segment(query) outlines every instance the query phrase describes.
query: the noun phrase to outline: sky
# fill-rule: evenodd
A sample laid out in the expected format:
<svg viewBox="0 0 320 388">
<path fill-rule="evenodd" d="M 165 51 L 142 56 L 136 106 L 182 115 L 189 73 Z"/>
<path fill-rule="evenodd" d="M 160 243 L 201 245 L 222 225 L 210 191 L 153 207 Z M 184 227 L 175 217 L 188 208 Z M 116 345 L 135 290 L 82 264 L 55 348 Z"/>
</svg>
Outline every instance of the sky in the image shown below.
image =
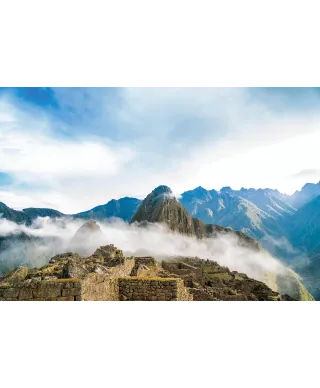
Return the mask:
<svg viewBox="0 0 320 388">
<path fill-rule="evenodd" d="M 230 186 L 234 189 L 247 188 L 273 188 L 290 195 L 307 182 L 315 183 L 320 180 L 320 159 L 318 155 L 320 140 L 320 90 L 316 88 L 0 88 L 0 201 L 16 209 L 28 207 L 50 207 L 69 214 L 86 210 L 109 201 L 126 196 L 142 198 L 159 185 L 168 185 L 178 197 L 183 192 L 201 186 L 209 190 Z"/>
</svg>

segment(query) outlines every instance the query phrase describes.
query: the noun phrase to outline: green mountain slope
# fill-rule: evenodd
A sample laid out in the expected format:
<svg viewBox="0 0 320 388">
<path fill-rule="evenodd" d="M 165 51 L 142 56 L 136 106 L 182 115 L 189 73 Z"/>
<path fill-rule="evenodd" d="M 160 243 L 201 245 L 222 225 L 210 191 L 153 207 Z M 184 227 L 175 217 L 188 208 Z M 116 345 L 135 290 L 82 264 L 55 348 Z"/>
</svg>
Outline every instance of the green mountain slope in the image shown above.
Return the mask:
<svg viewBox="0 0 320 388">
<path fill-rule="evenodd" d="M 0 202 L 0 218 L 3 218 L 16 223 L 19 224 L 24 223 L 29 219 L 27 215 L 24 212 L 15 210 L 10 208 L 4 204 L 5 203 Z"/>
<path fill-rule="evenodd" d="M 25 208 L 27 209 L 23 209 L 23 211 L 31 221 L 37 218 L 38 217 L 42 217 L 59 218 L 65 216 L 64 214 L 56 210 L 48 208 Z"/>
<path fill-rule="evenodd" d="M 32 221 L 38 217 L 43 217 L 58 218 L 64 216 L 64 214 L 58 211 L 53 209 L 41 208 L 27 208 L 20 211 L 15 210 L 8 207 L 4 203 L 0 202 L 0 217 L 19 224 L 24 224 L 28 225 L 32 223 Z"/>
<path fill-rule="evenodd" d="M 285 225 L 288 237 L 292 245 L 297 248 L 302 248 L 306 251 L 312 254 L 320 252 L 320 195 L 313 200 L 300 208 L 293 216 L 289 217 L 285 220 L 286 224 Z"/>
</svg>

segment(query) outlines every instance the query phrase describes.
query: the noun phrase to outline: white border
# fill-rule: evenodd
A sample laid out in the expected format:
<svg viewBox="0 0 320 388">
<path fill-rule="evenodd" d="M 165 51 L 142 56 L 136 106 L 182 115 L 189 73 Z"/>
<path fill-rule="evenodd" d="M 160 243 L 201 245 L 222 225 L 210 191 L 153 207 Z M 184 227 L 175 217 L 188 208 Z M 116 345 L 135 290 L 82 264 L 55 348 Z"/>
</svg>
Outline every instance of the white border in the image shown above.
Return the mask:
<svg viewBox="0 0 320 388">
<path fill-rule="evenodd" d="M 12 0 L 0 2 L 0 37 L 1 41 L 0 86 L 317 86 L 319 81 L 318 41 L 319 31 L 317 1 L 185 1 L 107 1 Z M 243 302 L 195 303 L 136 302 L 122 304 L 115 302 L 77 304 L 23 303 L 15 304 L 9 302 L 0 304 L 1 360 L 1 381 L 5 387 L 45 387 L 86 386 L 193 387 L 197 386 L 238 387 L 312 387 L 318 384 L 316 352 L 319 346 L 318 309 L 316 303 L 247 303 Z"/>
</svg>

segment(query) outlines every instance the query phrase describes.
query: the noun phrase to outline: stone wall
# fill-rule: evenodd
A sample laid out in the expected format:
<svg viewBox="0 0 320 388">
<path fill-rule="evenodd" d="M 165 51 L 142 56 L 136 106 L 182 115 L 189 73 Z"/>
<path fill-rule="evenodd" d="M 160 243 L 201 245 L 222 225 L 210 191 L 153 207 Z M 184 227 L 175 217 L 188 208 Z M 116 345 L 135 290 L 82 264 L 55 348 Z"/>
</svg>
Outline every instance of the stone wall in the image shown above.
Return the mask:
<svg viewBox="0 0 320 388">
<path fill-rule="evenodd" d="M 183 262 L 179 261 L 162 261 L 162 268 L 170 273 L 177 275 L 180 278 L 184 280 L 186 286 L 191 287 L 192 287 L 195 282 L 201 284 L 203 283 L 202 278 L 203 280 L 203 272 L 201 267 L 193 267 L 193 266 Z"/>
<path fill-rule="evenodd" d="M 62 279 L 51 281 L 33 281 L 16 285 L 0 285 L 0 300 L 15 301 L 117 301 L 132 300 L 149 301 L 177 301 L 192 300 L 192 297 L 184 286 L 184 282 L 180 279 L 168 278 L 152 278 L 130 277 L 110 277 L 105 275 L 95 274 L 89 274 L 85 279 Z"/>
<path fill-rule="evenodd" d="M 134 258 L 122 258 L 118 259 L 111 260 L 108 262 L 103 264 L 108 268 L 110 272 L 110 276 L 119 276 L 117 277 L 124 276 L 130 276 L 131 273 L 136 263 L 136 259 Z"/>
<path fill-rule="evenodd" d="M 190 295 L 186 289 L 182 280 L 181 279 L 167 278 L 149 278 L 132 277 L 128 278 L 118 278 L 119 286 L 119 299 L 123 301 L 185 301 L 192 300 L 192 295 Z"/>
<path fill-rule="evenodd" d="M 130 274 L 130 276 L 139 277 L 156 277 L 158 273 L 158 269 L 156 260 L 152 257 L 137 257 L 133 260 L 135 260 L 135 264 Z"/>
<path fill-rule="evenodd" d="M 106 301 L 119 300 L 118 285 L 118 280 L 119 279 L 97 274 L 91 274 L 84 279 L 60 279 L 52 281 L 32 281 L 28 283 L 19 284 L 14 286 L 9 284 L 0 286 L 0 300 L 15 301 L 77 301 Z"/>
<path fill-rule="evenodd" d="M 156 266 L 157 264 L 157 263 L 154 257 L 135 257 L 135 261 L 136 265 L 143 265 L 141 264 L 148 266 Z"/>
<path fill-rule="evenodd" d="M 119 291 L 118 278 L 114 277 L 114 278 L 102 275 L 90 274 L 82 281 L 81 294 L 77 300 L 86 301 L 119 301 Z"/>
<path fill-rule="evenodd" d="M 16 285 L 4 284 L 0 285 L 0 300 L 14 301 L 18 300 L 29 301 L 72 301 L 77 300 L 80 298 L 82 291 L 82 283 L 81 279 L 61 279 L 53 281 L 31 281 L 27 283 L 15 284 Z"/>
<path fill-rule="evenodd" d="M 193 297 L 188 291 L 183 280 L 181 279 L 175 279 L 177 282 L 177 300 L 180 301 L 192 301 L 193 299 Z"/>
<path fill-rule="evenodd" d="M 105 263 L 95 263 L 95 271 L 88 274 L 83 277 L 74 272 L 70 273 L 72 277 L 68 277 L 57 279 L 49 279 L 38 276 L 27 279 L 28 270 L 23 267 L 17 269 L 16 273 L 11 274 L 6 283 L 0 284 L 0 300 L 15 301 L 112 301 L 135 300 L 162 301 L 193 300 L 192 295 L 188 292 L 182 279 L 171 277 L 159 277 L 159 268 L 153 257 L 143 257 L 135 258 L 116 257 L 108 259 Z M 20 276 L 19 282 L 15 277 Z"/>
</svg>

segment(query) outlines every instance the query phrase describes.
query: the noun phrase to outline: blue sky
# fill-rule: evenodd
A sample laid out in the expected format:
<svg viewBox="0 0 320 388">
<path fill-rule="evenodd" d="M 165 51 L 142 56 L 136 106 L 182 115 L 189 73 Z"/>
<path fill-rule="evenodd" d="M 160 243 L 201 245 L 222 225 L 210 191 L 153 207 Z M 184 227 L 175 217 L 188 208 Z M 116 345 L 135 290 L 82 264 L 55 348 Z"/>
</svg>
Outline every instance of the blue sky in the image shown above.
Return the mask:
<svg viewBox="0 0 320 388">
<path fill-rule="evenodd" d="M 52 207 L 68 213 L 84 210 L 122 196 L 144 196 L 159 184 L 169 185 L 177 195 L 200 185 L 208 189 L 230 186 L 236 189 L 243 187 L 271 187 L 290 193 L 299 188 L 307 181 L 316 182 L 320 180 L 320 165 L 318 161 L 316 145 L 320 138 L 320 94 L 318 89 L 282 88 L 41 88 L 0 88 L 0 200 L 10 206 L 17 208 L 32 206 Z"/>
</svg>

